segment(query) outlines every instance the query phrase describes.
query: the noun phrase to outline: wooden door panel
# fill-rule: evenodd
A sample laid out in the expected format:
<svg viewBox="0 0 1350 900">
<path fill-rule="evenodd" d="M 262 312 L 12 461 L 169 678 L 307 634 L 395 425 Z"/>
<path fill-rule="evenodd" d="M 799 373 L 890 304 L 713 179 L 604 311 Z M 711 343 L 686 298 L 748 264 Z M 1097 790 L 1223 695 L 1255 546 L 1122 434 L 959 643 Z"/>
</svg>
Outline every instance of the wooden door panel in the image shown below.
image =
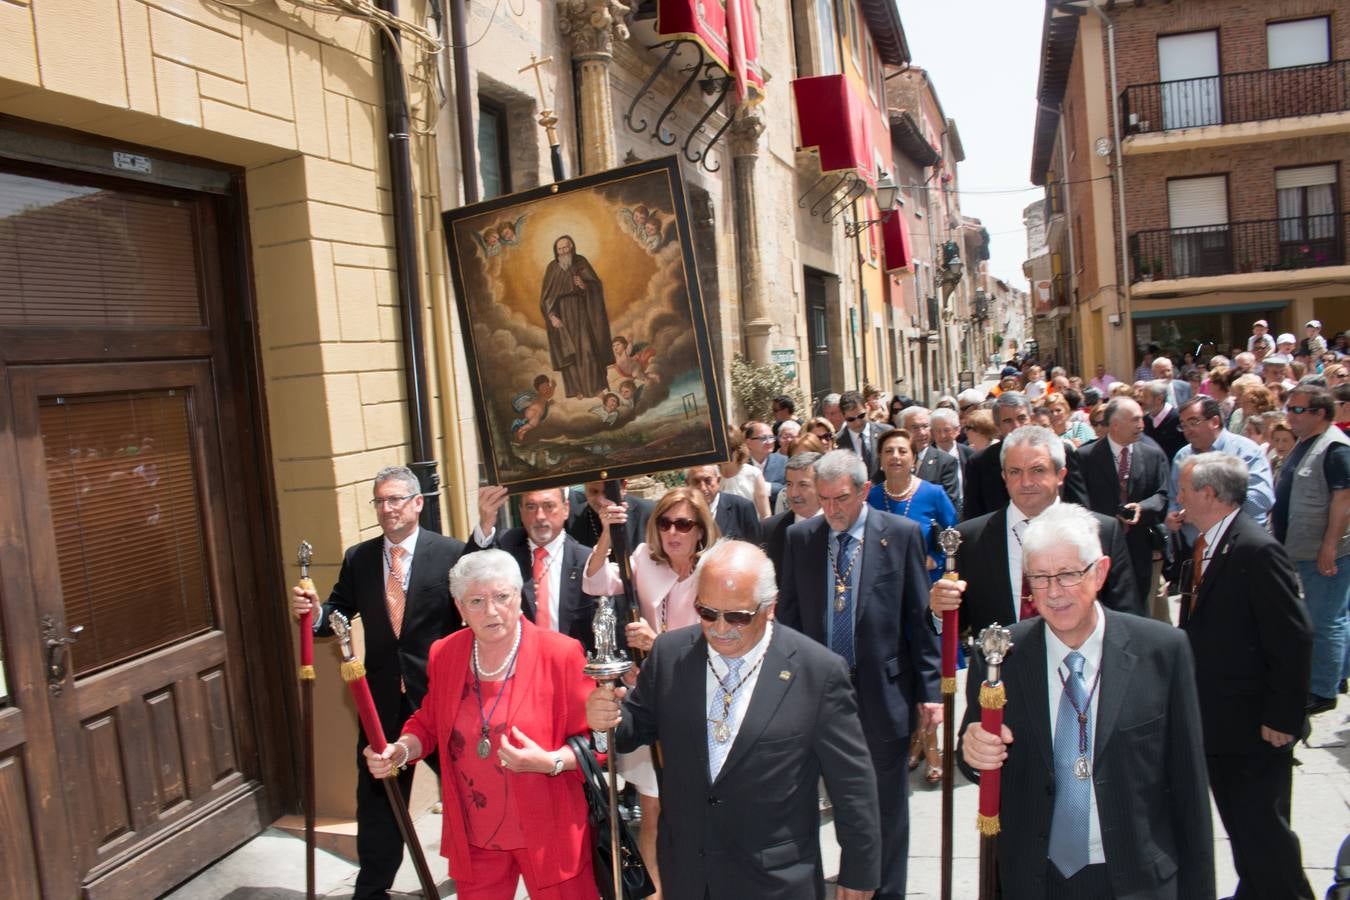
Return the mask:
<svg viewBox="0 0 1350 900">
<path fill-rule="evenodd" d="M 186 775 L 182 751 L 182 735 L 179 723 L 175 688 L 169 687 L 147 696 L 145 701 L 150 739 L 152 783 L 155 796 L 155 814 L 162 816 L 171 814 L 173 808 L 188 799 Z"/>
<path fill-rule="evenodd" d="M 100 851 L 116 842 L 133 829 L 127 799 L 121 730 L 116 711 L 89 718 L 81 722 L 84 787 L 92 814 L 86 821 L 90 845 Z"/>
<path fill-rule="evenodd" d="M 18 898 L 39 898 L 38 857 L 30 824 L 30 813 L 26 801 L 24 760 L 21 752 L 0 753 L 0 896 Z"/>
</svg>

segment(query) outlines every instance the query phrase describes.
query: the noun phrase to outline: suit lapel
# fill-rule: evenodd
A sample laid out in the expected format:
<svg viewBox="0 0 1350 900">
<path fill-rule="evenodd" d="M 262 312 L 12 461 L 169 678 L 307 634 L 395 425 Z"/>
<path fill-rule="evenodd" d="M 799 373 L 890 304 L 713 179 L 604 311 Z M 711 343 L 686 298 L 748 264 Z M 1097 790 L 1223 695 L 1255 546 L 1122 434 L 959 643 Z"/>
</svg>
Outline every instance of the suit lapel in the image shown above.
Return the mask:
<svg viewBox="0 0 1350 900">
<path fill-rule="evenodd" d="M 384 631 L 391 642 L 396 642 L 388 612 L 387 600 L 385 594 L 385 575 L 383 570 L 384 550 L 384 538 L 377 538 L 370 542 L 368 549 L 370 563 L 359 568 L 364 571 L 365 589 L 362 593 L 370 598 L 369 609 L 361 609 L 365 628 Z M 405 620 L 408 614 L 405 606 Z M 409 583 L 410 589 L 412 585 L 411 577 Z"/>
<path fill-rule="evenodd" d="M 751 749 L 775 714 L 791 685 L 795 669 L 792 658 L 793 654 L 782 652 L 775 627 L 775 634 L 766 649 L 754 689 L 738 732 L 716 781 L 719 781 L 744 758 L 751 756 Z M 706 772 L 706 742 L 705 738 L 705 768 Z"/>
<path fill-rule="evenodd" d="M 1053 751 L 1051 741 L 1051 713 L 1049 709 L 1049 690 L 1047 676 L 1045 625 L 1043 619 L 1031 627 L 1019 648 L 1010 654 L 1005 672 L 1005 679 L 1011 682 L 1009 692 L 1025 693 L 1032 726 L 1030 730 L 1039 756 L 1046 768 L 1053 769 Z M 1015 665 L 1015 672 L 1006 671 Z"/>
<path fill-rule="evenodd" d="M 535 621 L 537 613 L 533 575 L 533 557 L 528 538 L 523 529 L 513 529 L 514 535 L 519 537 L 519 541 L 499 541 L 498 547 L 507 552 L 516 560 L 522 574 L 522 612 L 531 622 Z"/>
<path fill-rule="evenodd" d="M 570 633 L 573 618 L 580 607 L 582 570 L 586 560 L 582 555 L 578 544 L 570 536 L 563 539 L 562 558 L 559 562 L 560 569 L 559 590 L 559 606 L 557 630 L 565 634 Z"/>
<path fill-rule="evenodd" d="M 1219 546 L 1211 556 L 1190 614 L 1188 618 L 1193 620 L 1196 615 L 1200 614 L 1200 610 L 1210 605 L 1214 600 L 1213 593 L 1215 585 L 1224 568 L 1228 563 L 1230 552 L 1239 538 L 1240 517 L 1233 520 L 1221 540 Z"/>
<path fill-rule="evenodd" d="M 823 643 L 826 639 L 829 613 L 826 592 L 831 587 L 827 574 L 830 570 L 827 554 L 833 551 L 829 546 L 829 528 L 822 516 L 815 523 L 806 543 L 806 559 L 802 561 L 807 576 L 800 581 L 802 615 L 801 624 L 806 634 Z"/>
<path fill-rule="evenodd" d="M 537 643 L 537 627 L 525 620 L 522 615 L 522 629 L 521 642 L 518 651 L 515 676 L 510 680 L 509 686 L 504 683 L 503 690 L 510 690 L 508 706 L 508 721 L 515 721 L 528 690 L 524 686 L 541 684 L 537 672 L 541 664 L 540 655 Z"/>
<path fill-rule="evenodd" d="M 701 631 L 696 629 L 684 654 L 676 663 L 672 675 L 672 686 L 680 685 L 685 687 L 671 692 L 677 707 L 676 714 L 669 719 L 680 728 L 689 727 L 688 737 L 695 746 L 699 762 L 698 767 L 705 784 L 709 783 L 709 762 L 707 746 L 707 715 L 709 704 L 706 686 L 706 673 L 708 662 L 708 648 Z"/>
<path fill-rule="evenodd" d="M 887 529 L 879 518 L 877 510 L 871 509 L 865 522 L 856 595 L 854 599 L 855 614 L 854 623 L 861 622 L 865 611 L 864 607 L 870 593 L 869 587 L 874 583 L 876 568 L 880 563 L 882 551 L 879 543 Z"/>
<path fill-rule="evenodd" d="M 990 519 L 987 526 L 986 539 L 989 543 L 987 559 L 1000 561 L 995 583 L 1002 588 L 996 592 L 997 603 L 1002 607 L 1001 614 L 995 616 L 994 621 L 1002 621 L 1011 623 L 1016 621 L 1016 608 L 1018 601 L 1015 597 L 1015 593 L 1020 594 L 1020 584 L 1015 589 L 1011 582 L 1008 564 L 1010 550 L 1007 533 L 1008 515 L 1008 508 L 1005 504 Z"/>
<path fill-rule="evenodd" d="M 1107 618 L 1104 636 L 1099 693 L 1099 703 L 1095 729 L 1093 754 L 1096 759 L 1113 734 L 1119 715 L 1129 691 L 1131 674 L 1137 660 L 1135 655 L 1129 651 L 1129 627 L 1124 616 L 1111 614 L 1103 611 Z"/>
</svg>

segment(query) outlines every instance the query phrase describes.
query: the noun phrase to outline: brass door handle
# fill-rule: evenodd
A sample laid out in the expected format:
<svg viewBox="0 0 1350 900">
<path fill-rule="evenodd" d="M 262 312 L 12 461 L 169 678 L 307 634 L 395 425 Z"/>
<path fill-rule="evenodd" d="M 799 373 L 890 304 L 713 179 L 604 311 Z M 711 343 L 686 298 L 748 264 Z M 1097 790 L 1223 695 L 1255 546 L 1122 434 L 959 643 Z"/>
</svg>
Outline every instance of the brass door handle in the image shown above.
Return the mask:
<svg viewBox="0 0 1350 900">
<path fill-rule="evenodd" d="M 58 636 L 59 631 L 55 618 L 45 615 L 42 620 L 43 642 L 47 652 L 46 669 L 49 689 L 53 695 L 58 695 L 62 692 L 68 669 L 68 657 L 67 647 L 78 640 L 78 635 L 85 629 L 81 625 L 73 626 L 66 634 Z"/>
</svg>

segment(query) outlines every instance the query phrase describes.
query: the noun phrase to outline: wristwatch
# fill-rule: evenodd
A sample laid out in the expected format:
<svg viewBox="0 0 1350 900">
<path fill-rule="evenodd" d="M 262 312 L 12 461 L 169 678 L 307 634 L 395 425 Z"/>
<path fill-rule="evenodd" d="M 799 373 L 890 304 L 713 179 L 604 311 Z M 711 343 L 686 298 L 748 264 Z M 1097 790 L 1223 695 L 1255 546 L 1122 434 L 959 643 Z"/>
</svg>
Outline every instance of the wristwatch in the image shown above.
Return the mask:
<svg viewBox="0 0 1350 900">
<path fill-rule="evenodd" d="M 553 753 L 553 760 L 554 763 L 552 771 L 549 773 L 550 777 L 556 776 L 563 772 L 564 768 L 564 759 L 561 753 Z"/>
</svg>

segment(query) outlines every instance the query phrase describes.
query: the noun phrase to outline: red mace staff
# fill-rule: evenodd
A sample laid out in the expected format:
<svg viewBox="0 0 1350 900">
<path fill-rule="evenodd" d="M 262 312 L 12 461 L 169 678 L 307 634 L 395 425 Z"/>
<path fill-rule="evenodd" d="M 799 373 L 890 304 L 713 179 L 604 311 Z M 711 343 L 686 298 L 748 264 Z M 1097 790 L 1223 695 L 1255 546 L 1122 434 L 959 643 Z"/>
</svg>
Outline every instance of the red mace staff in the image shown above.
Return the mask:
<svg viewBox="0 0 1350 900">
<path fill-rule="evenodd" d="M 1013 644 L 1010 629 L 996 623 L 982 630 L 977 641 L 987 665 L 986 678 L 980 688 L 981 725 L 985 732 L 995 735 L 1001 734 L 1007 693 L 1001 680 L 1001 666 Z M 997 888 L 996 846 L 1000 830 L 1001 768 L 980 773 L 977 827 L 980 834 L 980 857 L 979 900 L 994 900 Z"/>
<path fill-rule="evenodd" d="M 332 612 L 329 617 L 330 627 L 339 640 L 343 659 L 341 674 L 351 693 L 366 740 L 375 753 L 381 753 L 388 746 L 365 675 L 364 666 L 356 657 L 353 649 L 348 619 L 340 613 Z M 400 833 L 411 855 L 425 898 L 439 898 L 439 893 L 416 834 L 406 802 L 398 785 L 396 770 L 382 780 L 390 806 L 394 811 Z"/>
<path fill-rule="evenodd" d="M 299 672 L 302 730 L 304 828 L 306 849 L 306 900 L 315 900 L 315 865 L 316 847 L 315 824 L 316 789 L 315 784 L 313 692 L 314 685 L 312 609 L 299 616 Z M 312 560 L 313 548 L 309 542 L 302 540 L 298 552 L 298 560 L 301 570 L 299 586 L 302 590 L 315 591 L 315 586 L 309 575 L 309 566 Z"/>
<path fill-rule="evenodd" d="M 941 688 L 943 704 L 942 794 L 940 894 L 942 900 L 951 900 L 952 892 L 954 756 L 954 705 L 956 689 L 956 663 L 958 643 L 959 623 L 957 610 L 947 610 L 942 616 L 941 653 Z M 960 533 L 954 528 L 947 528 L 940 532 L 937 540 L 945 555 L 945 571 L 943 579 L 958 580 L 955 555 L 962 541 Z"/>
</svg>

